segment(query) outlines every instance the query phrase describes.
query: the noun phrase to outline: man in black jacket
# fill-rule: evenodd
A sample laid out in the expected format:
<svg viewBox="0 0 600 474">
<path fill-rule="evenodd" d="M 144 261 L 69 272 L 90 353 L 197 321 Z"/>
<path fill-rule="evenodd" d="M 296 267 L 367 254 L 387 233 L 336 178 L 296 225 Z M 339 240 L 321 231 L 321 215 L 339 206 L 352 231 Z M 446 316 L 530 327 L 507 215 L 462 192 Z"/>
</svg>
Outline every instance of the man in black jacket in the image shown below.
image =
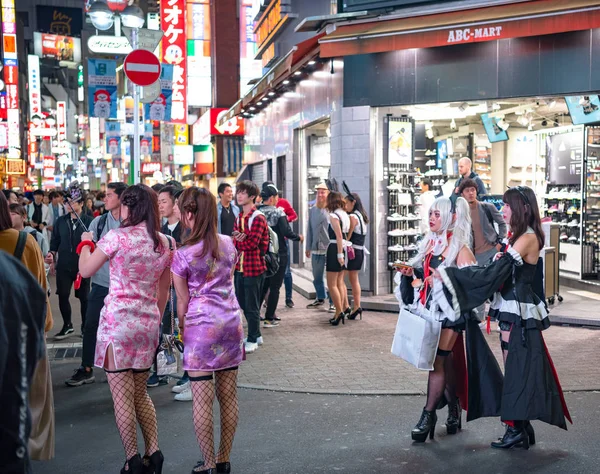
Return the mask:
<svg viewBox="0 0 600 474">
<path fill-rule="evenodd" d="M 267 306 L 263 327 L 273 327 L 278 325 L 279 318 L 274 315 L 279 301 L 280 290 L 283 283 L 286 271 L 288 258 L 288 239 L 303 242 L 304 237 L 293 232 L 289 224 L 285 211 L 281 208 L 276 207 L 278 193 L 274 187 L 269 186 L 264 188 L 261 194 L 263 205 L 259 210 L 265 215 L 268 225 L 278 235 L 279 251 L 279 269 L 276 274 L 266 279 L 263 290 L 263 301 L 268 291 Z"/>
<path fill-rule="evenodd" d="M 64 339 L 74 332 L 72 321 L 72 312 L 69 300 L 72 287 L 77 278 L 79 257 L 76 252 L 77 247 L 81 241 L 81 236 L 91 224 L 92 218 L 82 213 L 85 194 L 81 199 L 76 201 L 69 199 L 65 208 L 69 213 L 60 217 L 54 224 L 50 249 L 55 264 L 57 293 L 59 300 L 59 306 L 63 320 L 63 329 L 54 337 L 59 340 Z M 90 289 L 90 279 L 82 279 L 79 289 L 75 289 L 75 296 L 80 300 L 82 319 L 82 335 L 87 309 L 87 300 Z M 86 228 L 83 227 L 77 216 L 81 219 Z"/>
</svg>

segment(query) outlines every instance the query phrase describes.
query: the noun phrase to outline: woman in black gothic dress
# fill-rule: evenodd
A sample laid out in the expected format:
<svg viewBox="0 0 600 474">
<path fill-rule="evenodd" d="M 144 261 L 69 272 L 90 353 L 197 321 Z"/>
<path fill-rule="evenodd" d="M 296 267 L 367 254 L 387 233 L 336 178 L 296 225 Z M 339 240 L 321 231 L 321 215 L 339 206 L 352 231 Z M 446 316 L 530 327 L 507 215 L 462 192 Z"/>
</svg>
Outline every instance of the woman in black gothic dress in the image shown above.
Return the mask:
<svg viewBox="0 0 600 474">
<path fill-rule="evenodd" d="M 539 420 L 566 429 L 566 418 L 571 421 L 558 378 L 541 333 L 550 326 L 543 293 L 543 274 L 539 270 L 541 265 L 540 252 L 544 245 L 544 239 L 536 197 L 531 188 L 518 186 L 507 190 L 503 197 L 504 202 L 503 217 L 511 229 L 503 254 L 487 268 L 440 268 L 436 276 L 437 281 L 441 280 L 446 298 L 442 299 L 441 306 L 451 307 L 460 312 L 477 307 L 493 296 L 490 315 L 498 317 L 501 332 L 500 341 L 505 363 L 505 373 L 500 416 L 507 426 L 504 436 L 492 443 L 492 447 L 505 449 L 520 445 L 526 449 L 535 442 L 535 433 L 529 420 Z"/>
</svg>

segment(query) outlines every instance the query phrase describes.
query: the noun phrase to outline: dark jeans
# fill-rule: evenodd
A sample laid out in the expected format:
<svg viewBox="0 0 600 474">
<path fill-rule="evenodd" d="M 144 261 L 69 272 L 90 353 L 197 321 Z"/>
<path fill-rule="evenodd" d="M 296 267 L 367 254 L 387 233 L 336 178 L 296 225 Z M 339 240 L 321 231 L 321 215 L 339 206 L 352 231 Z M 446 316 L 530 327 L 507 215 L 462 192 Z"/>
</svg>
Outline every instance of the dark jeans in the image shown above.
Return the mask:
<svg viewBox="0 0 600 474">
<path fill-rule="evenodd" d="M 254 277 L 246 277 L 240 272 L 235 272 L 234 280 L 236 295 L 241 308 L 244 312 L 245 317 L 248 325 L 248 342 L 257 342 L 258 337 L 261 337 L 260 324 L 260 306 L 263 293 L 263 287 L 265 279 L 264 274 Z"/>
<path fill-rule="evenodd" d="M 280 295 L 280 291 L 286 274 L 288 261 L 288 255 L 284 254 L 279 254 L 280 267 L 277 273 L 271 277 L 265 279 L 261 301 L 265 299 L 267 292 L 269 293 L 267 301 L 267 307 L 265 317 L 268 320 L 273 320 L 274 318 Z"/>
<path fill-rule="evenodd" d="M 104 299 L 108 294 L 109 288 L 97 284 L 93 284 L 88 298 L 87 312 L 86 313 L 83 342 L 82 366 L 92 368 L 94 364 L 97 333 L 101 311 L 104 305 Z"/>
<path fill-rule="evenodd" d="M 291 246 L 292 242 L 288 241 L 287 263 L 286 268 L 284 280 L 286 297 L 286 302 L 292 300 L 293 292 L 293 280 L 290 266 L 291 260 Z M 280 259 L 281 261 L 281 256 Z"/>
<path fill-rule="evenodd" d="M 77 270 L 58 268 L 56 272 L 56 284 L 57 288 L 56 293 L 59 299 L 59 306 L 65 327 L 72 324 L 72 312 L 69 299 L 72 287 L 77 277 Z M 75 297 L 80 300 L 82 320 L 82 332 L 85 325 L 86 319 L 88 300 L 88 295 L 90 291 L 90 278 L 82 279 L 80 289 L 75 291 Z"/>
</svg>

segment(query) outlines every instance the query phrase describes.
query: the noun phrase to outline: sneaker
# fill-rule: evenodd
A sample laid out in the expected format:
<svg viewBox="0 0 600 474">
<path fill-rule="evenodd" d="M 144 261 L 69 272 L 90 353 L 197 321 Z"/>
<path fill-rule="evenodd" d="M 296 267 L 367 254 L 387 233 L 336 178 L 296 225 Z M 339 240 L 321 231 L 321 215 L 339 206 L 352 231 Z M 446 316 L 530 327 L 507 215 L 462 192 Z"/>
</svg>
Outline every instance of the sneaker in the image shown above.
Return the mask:
<svg viewBox="0 0 600 474">
<path fill-rule="evenodd" d="M 258 343 L 256 342 L 245 342 L 245 350 L 246 354 L 250 354 L 255 352 L 258 348 Z"/>
<path fill-rule="evenodd" d="M 293 300 L 289 299 L 288 301 L 287 299 L 285 303 L 286 307 L 290 308 L 294 308 L 294 304 Z"/>
<path fill-rule="evenodd" d="M 76 387 L 85 384 L 95 383 L 95 377 L 93 373 L 93 369 L 90 369 L 90 371 L 86 371 L 84 367 L 80 367 L 74 371 L 73 376 L 69 379 L 65 381 L 66 386 Z"/>
<path fill-rule="evenodd" d="M 147 387 L 150 388 L 157 387 L 163 385 L 167 385 L 168 383 L 168 377 L 164 376 L 159 377 L 156 373 L 152 373 L 152 375 L 148 378 L 147 383 Z"/>
<path fill-rule="evenodd" d="M 190 382 L 189 381 L 179 385 L 174 385 L 172 388 L 171 392 L 174 393 L 179 394 L 191 388 L 190 386 Z"/>
<path fill-rule="evenodd" d="M 314 309 L 316 308 L 324 305 L 324 300 L 318 299 L 316 299 L 316 300 L 306 306 L 307 309 Z"/>
<path fill-rule="evenodd" d="M 562 232 L 560 236 L 560 240 L 564 241 L 568 240 L 569 237 L 567 233 L 566 232 Z"/>
<path fill-rule="evenodd" d="M 188 388 L 179 393 L 175 395 L 174 400 L 179 401 L 192 401 L 192 392 L 191 387 L 188 387 Z"/>
<path fill-rule="evenodd" d="M 404 251 L 404 247 L 402 245 L 398 244 L 388 247 L 388 251 L 393 252 L 400 252 Z"/>
<path fill-rule="evenodd" d="M 275 327 L 279 326 L 280 323 L 278 321 L 272 320 L 265 320 L 263 323 L 263 327 L 267 328 L 271 327 Z"/>
<path fill-rule="evenodd" d="M 257 342 L 258 346 L 262 346 L 264 342 L 263 337 L 261 336 L 257 338 Z M 247 342 L 247 338 L 245 338 L 244 341 L 245 345 Z"/>
<path fill-rule="evenodd" d="M 335 313 L 336 311 L 335 306 L 332 304 L 330 304 L 328 311 L 328 313 Z"/>
<path fill-rule="evenodd" d="M 75 332 L 74 331 L 72 324 L 68 326 L 64 326 L 58 334 L 56 334 L 55 339 L 60 340 L 64 339 L 68 337 Z"/>
<path fill-rule="evenodd" d="M 394 213 L 387 217 L 387 219 L 388 221 L 395 222 L 403 220 L 403 219 L 401 215 L 397 213 Z"/>
</svg>

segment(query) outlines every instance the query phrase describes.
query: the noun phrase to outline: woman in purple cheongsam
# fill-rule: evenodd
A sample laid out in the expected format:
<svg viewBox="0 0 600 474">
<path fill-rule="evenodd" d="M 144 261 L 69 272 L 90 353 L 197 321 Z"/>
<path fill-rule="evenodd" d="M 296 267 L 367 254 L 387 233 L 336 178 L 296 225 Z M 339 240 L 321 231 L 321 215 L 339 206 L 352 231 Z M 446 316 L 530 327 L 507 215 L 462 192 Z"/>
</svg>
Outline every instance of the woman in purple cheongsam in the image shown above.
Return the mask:
<svg viewBox="0 0 600 474">
<path fill-rule="evenodd" d="M 176 252 L 172 265 L 173 278 L 177 296 L 177 308 L 184 345 L 183 368 L 189 372 L 193 399 L 193 417 L 196 435 L 204 460 L 194 467 L 193 473 L 213 474 L 230 472 L 229 458 L 238 421 L 237 370 L 243 358 L 243 334 L 240 308 L 234 291 L 233 274 L 237 258 L 237 253 L 231 238 L 217 233 L 217 205 L 215 197 L 206 189 L 193 187 L 184 191 L 178 200 L 182 221 L 189 233 L 181 248 Z M 213 426 L 213 403 L 215 392 L 220 405 L 221 419 L 221 438 L 218 452 L 215 457 Z"/>
</svg>

